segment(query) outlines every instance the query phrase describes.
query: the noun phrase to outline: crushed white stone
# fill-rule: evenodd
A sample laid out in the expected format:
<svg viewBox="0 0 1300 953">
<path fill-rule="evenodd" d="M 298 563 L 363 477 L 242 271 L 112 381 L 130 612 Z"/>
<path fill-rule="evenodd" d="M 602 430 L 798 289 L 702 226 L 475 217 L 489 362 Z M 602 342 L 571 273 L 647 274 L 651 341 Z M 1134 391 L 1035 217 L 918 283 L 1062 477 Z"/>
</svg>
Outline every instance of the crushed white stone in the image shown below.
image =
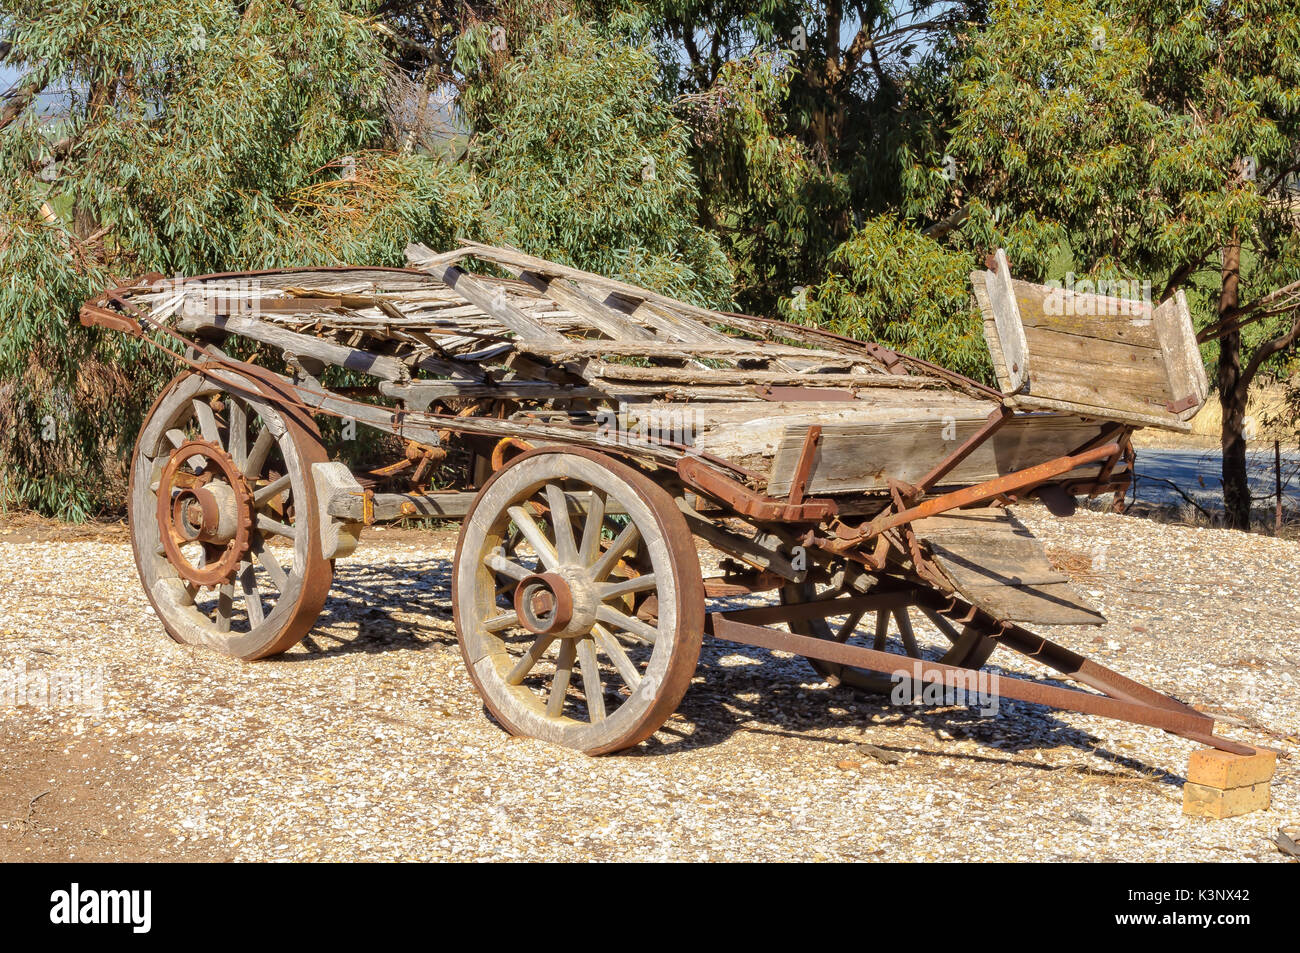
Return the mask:
<svg viewBox="0 0 1300 953">
<path fill-rule="evenodd" d="M 902 707 L 826 686 L 803 660 L 707 640 L 695 683 L 679 711 L 652 740 L 630 754 L 596 759 L 508 736 L 488 717 L 464 672 L 450 618 L 450 543 L 444 534 L 427 545 L 387 544 L 379 533 L 353 557 L 339 562 L 330 603 L 310 639 L 279 659 L 248 665 L 168 641 L 139 588 L 128 545 L 98 542 L 0 543 L 0 664 L 38 669 L 103 666 L 107 681 L 102 711 L 0 706 L 0 719 L 51 746 L 97 735 L 125 765 L 140 762 L 150 789 L 110 824 L 163 839 L 165 849 L 240 860 L 533 859 L 734 860 L 1285 860 L 1271 842 L 1277 830 L 1300 823 L 1296 754 L 1300 749 L 1300 546 L 1296 542 L 1083 511 L 1064 521 L 1028 506 L 1017 511 L 1106 615 L 1106 626 L 1046 629 L 1045 634 L 1143 682 L 1238 720 L 1221 733 L 1281 751 L 1270 810 L 1222 822 L 1181 815 L 1181 776 L 1194 743 L 1147 728 L 1007 701 L 993 718 L 965 708 Z M 1004 649 L 991 662 L 1002 673 L 1043 671 Z"/>
</svg>

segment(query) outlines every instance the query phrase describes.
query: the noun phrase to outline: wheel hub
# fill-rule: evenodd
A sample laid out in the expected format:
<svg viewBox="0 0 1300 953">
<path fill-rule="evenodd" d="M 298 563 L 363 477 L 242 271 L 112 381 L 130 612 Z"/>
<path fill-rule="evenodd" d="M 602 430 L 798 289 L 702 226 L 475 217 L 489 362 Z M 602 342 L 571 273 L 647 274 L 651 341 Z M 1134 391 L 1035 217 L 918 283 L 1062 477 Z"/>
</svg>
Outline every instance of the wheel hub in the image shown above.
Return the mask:
<svg viewBox="0 0 1300 953">
<path fill-rule="evenodd" d="M 557 570 L 532 574 L 521 580 L 515 589 L 514 606 L 522 626 L 537 635 L 554 635 L 564 638 L 574 638 L 589 633 L 596 620 L 595 614 L 598 603 L 593 584 L 578 567 L 561 567 Z"/>
<path fill-rule="evenodd" d="M 234 460 L 216 444 L 202 439 L 182 443 L 170 456 L 159 479 L 157 516 L 163 550 L 168 561 L 183 579 L 198 586 L 217 585 L 230 579 L 249 550 L 254 516 L 252 493 Z M 181 548 L 192 543 L 201 544 L 204 555 L 202 565 L 195 565 Z M 203 461 L 198 474 L 182 469 L 186 463 L 197 458 Z"/>
</svg>

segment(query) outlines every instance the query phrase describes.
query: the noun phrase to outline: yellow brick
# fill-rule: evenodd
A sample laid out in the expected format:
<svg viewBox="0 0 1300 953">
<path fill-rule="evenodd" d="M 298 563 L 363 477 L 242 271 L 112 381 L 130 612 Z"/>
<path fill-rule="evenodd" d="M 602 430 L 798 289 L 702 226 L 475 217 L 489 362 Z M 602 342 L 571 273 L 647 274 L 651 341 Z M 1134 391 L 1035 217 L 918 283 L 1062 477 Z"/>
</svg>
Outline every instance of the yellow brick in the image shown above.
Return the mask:
<svg viewBox="0 0 1300 953">
<path fill-rule="evenodd" d="M 1268 782 L 1228 789 L 1222 789 L 1187 781 L 1183 789 L 1183 813 L 1193 816 L 1221 819 L 1237 816 L 1268 808 L 1270 801 L 1270 788 Z"/>
<path fill-rule="evenodd" d="M 1247 756 L 1238 755 L 1212 748 L 1205 748 L 1193 752 L 1189 761 L 1187 780 L 1202 785 L 1223 789 L 1243 787 L 1269 781 L 1273 778 L 1276 765 L 1276 752 L 1265 748 L 1255 748 L 1255 754 Z"/>
</svg>

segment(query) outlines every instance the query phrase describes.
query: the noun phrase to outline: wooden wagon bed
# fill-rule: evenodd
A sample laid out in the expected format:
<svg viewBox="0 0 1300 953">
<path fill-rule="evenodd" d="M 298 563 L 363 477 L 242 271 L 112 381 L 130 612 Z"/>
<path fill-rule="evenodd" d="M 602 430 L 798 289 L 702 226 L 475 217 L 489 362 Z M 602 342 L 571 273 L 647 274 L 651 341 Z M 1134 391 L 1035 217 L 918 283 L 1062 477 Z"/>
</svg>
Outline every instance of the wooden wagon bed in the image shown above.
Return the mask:
<svg viewBox="0 0 1300 953">
<path fill-rule="evenodd" d="M 940 486 L 977 484 L 1066 454 L 1088 442 L 1106 421 L 1185 428 L 1186 407 L 1162 416 L 1147 402 L 1136 415 L 1127 407 L 1052 400 L 1050 384 L 1063 376 L 1079 381 L 1078 367 L 1062 365 L 1036 338 L 1036 393 L 1026 394 L 1023 358 L 1014 375 L 1006 371 L 998 323 L 987 317 L 990 343 L 1006 394 L 924 361 L 808 327 L 697 307 L 634 286 L 506 249 L 469 243 L 441 255 L 417 245 L 408 248 L 409 269 L 330 268 L 216 275 L 116 290 L 119 299 L 148 310 L 155 321 L 210 342 L 232 334 L 284 351 L 308 379 L 334 364 L 377 379 L 374 393 L 409 411 L 464 408 L 466 401 L 509 401 L 515 426 L 478 428 L 507 435 L 529 427 L 539 443 L 568 438 L 593 448 L 626 441 L 628 432 L 681 432 L 683 447 L 660 446 L 659 459 L 672 460 L 691 450 L 730 462 L 751 489 L 788 496 L 811 427 L 819 428 L 818 444 L 802 491 L 808 494 L 888 496 L 890 479 L 912 482 L 982 429 L 991 413 L 1003 405 L 1023 409 L 945 476 Z M 1106 465 L 1095 462 L 1061 477 L 1079 482 L 1100 475 Z M 1124 393 L 1147 385 L 1119 354 L 1118 373 L 1134 381 Z M 321 387 L 320 409 L 345 415 L 347 408 Z M 976 275 L 976 293 L 991 316 L 983 276 Z M 409 436 L 420 441 L 432 437 L 411 420 Z M 1137 346 L 1148 356 L 1155 338 L 1149 330 Z M 1097 340 L 1098 329 L 1080 329 L 1075 341 Z M 1004 336 L 1018 342 L 1019 314 Z M 1126 471 L 1122 462 L 1106 472 L 1118 480 Z"/>
</svg>

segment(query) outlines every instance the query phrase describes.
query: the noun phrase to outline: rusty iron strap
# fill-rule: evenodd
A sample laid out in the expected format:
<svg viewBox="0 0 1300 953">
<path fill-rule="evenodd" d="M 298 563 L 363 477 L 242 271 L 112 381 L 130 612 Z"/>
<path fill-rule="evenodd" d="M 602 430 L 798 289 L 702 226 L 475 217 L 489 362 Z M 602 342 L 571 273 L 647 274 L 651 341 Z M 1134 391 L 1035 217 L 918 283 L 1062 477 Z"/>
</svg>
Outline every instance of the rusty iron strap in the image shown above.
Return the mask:
<svg viewBox="0 0 1300 953">
<path fill-rule="evenodd" d="M 917 495 L 927 492 L 945 476 L 958 466 L 977 448 L 996 433 L 1012 418 L 1013 414 L 1008 408 L 1001 406 L 988 415 L 985 423 L 969 438 L 914 485 Z"/>
<path fill-rule="evenodd" d="M 726 612 L 726 617 L 729 621 L 757 625 L 805 620 L 878 609 L 888 609 L 915 604 L 919 595 L 919 590 L 904 590 L 798 603 L 756 607 Z"/>
<path fill-rule="evenodd" d="M 788 494 L 788 500 L 791 505 L 798 505 L 803 502 L 806 489 L 818 447 L 821 441 L 822 429 L 821 425 L 813 424 L 808 428 L 795 469 Z"/>
<path fill-rule="evenodd" d="M 691 456 L 682 456 L 676 463 L 678 475 L 690 487 L 725 503 L 741 515 L 765 521 L 808 522 L 819 523 L 835 515 L 837 507 L 833 500 L 823 498 L 806 500 L 797 504 L 758 493 L 724 475 Z"/>
<path fill-rule="evenodd" d="M 709 630 L 713 636 L 723 640 L 791 653 L 832 663 L 877 671 L 888 675 L 908 677 L 926 684 L 935 683 L 956 687 L 966 687 L 974 670 L 781 631 L 731 620 L 725 613 L 715 612 L 708 616 Z M 1249 754 L 1254 752 L 1248 746 L 1213 735 L 1214 719 L 1200 713 L 1176 711 L 1126 699 L 1119 699 L 1008 676 L 998 676 L 996 690 L 997 696 L 1139 724 L 1190 737 L 1231 753 Z"/>
<path fill-rule="evenodd" d="M 855 532 L 842 537 L 843 542 L 855 542 L 878 535 L 896 526 L 937 515 L 946 511 L 983 502 L 1005 494 L 1027 489 L 1083 466 L 1109 457 L 1118 452 L 1119 446 L 1113 443 L 1073 456 L 1066 456 L 979 484 L 938 496 L 901 511 L 883 514 Z"/>
</svg>

